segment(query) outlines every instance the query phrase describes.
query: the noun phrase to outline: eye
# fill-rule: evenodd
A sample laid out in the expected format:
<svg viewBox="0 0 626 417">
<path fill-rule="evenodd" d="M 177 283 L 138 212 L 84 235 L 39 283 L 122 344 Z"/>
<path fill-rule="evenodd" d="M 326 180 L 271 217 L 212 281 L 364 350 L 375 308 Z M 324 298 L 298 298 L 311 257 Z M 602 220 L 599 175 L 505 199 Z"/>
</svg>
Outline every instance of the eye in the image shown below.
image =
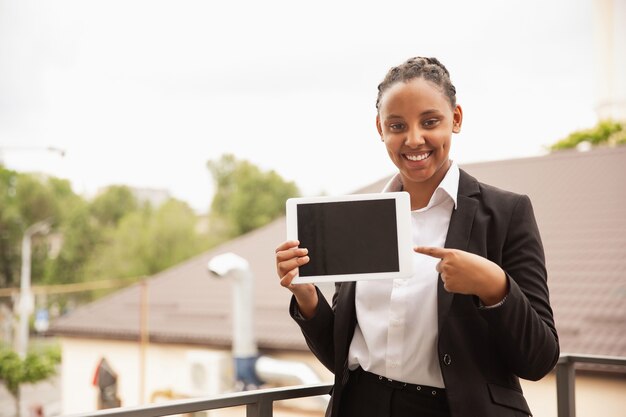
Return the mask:
<svg viewBox="0 0 626 417">
<path fill-rule="evenodd" d="M 433 119 L 428 119 L 426 120 L 422 123 L 424 127 L 428 128 L 432 128 L 437 126 L 439 124 L 440 120 L 437 118 L 431 118 Z"/>
<path fill-rule="evenodd" d="M 390 123 L 389 125 L 389 129 L 392 131 L 401 131 L 404 129 L 405 125 L 402 123 Z"/>
</svg>

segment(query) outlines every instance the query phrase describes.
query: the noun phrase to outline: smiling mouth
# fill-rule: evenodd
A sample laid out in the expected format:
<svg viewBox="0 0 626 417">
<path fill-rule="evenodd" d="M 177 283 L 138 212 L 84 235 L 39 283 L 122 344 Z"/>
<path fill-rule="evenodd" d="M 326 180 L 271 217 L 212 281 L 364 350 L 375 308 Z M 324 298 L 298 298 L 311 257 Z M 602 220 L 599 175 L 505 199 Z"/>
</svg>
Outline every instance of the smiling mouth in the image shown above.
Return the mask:
<svg viewBox="0 0 626 417">
<path fill-rule="evenodd" d="M 421 161 L 426 159 L 432 154 L 432 150 L 428 152 L 419 153 L 407 154 L 403 154 L 403 156 L 407 159 L 411 161 Z"/>
</svg>

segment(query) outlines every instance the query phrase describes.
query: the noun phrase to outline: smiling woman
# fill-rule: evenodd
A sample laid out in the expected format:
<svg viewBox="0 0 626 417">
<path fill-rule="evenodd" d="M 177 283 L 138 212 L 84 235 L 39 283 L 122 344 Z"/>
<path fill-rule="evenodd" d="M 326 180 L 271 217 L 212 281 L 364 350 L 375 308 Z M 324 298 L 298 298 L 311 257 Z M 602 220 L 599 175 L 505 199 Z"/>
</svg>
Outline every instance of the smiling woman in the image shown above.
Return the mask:
<svg viewBox="0 0 626 417">
<path fill-rule="evenodd" d="M 422 78 L 414 78 L 406 82 L 396 83 L 387 88 L 383 99 L 379 101 L 379 110 L 376 122 L 378 131 L 392 161 L 398 169 L 403 181 L 404 190 L 409 191 L 412 198 L 412 209 L 418 209 L 426 206 L 433 192 L 445 175 L 450 165 L 449 156 L 452 134 L 460 131 L 462 120 L 462 111 L 460 105 L 453 106 L 449 98 L 441 94 L 440 87 Z"/>
<path fill-rule="evenodd" d="M 356 417 L 392 416 L 516 417 L 530 415 L 530 410 L 523 396 L 518 378 L 540 379 L 550 371 L 558 360 L 559 344 L 549 300 L 543 248 L 528 196 L 512 193 L 481 183 L 461 169 L 449 157 L 453 134 L 460 132 L 463 114 L 447 69 L 435 58 L 415 57 L 390 70 L 378 88 L 376 126 L 389 157 L 399 171 L 382 192 L 406 191 L 410 194 L 414 274 L 411 278 L 337 283 L 332 305 L 313 284 L 293 284 L 302 266 L 316 262 L 315 255 L 297 241 L 285 241 L 276 249 L 276 265 L 281 284 L 293 293 L 290 312 L 300 327 L 312 351 L 335 375 L 335 384 L 327 416 Z"/>
</svg>

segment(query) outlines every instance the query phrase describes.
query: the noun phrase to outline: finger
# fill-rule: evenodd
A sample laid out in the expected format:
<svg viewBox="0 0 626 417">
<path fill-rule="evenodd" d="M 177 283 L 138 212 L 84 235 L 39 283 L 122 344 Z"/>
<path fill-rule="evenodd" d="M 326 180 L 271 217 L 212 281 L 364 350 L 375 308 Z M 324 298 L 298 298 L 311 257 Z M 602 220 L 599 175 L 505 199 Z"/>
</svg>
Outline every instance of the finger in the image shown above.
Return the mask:
<svg viewBox="0 0 626 417">
<path fill-rule="evenodd" d="M 442 261 L 439 261 L 436 265 L 436 270 L 440 275 L 442 272 Z"/>
<path fill-rule="evenodd" d="M 414 251 L 422 254 L 441 259 L 445 257 L 445 255 L 451 252 L 451 250 L 450 249 L 434 247 L 414 247 Z"/>
<path fill-rule="evenodd" d="M 278 268 L 280 272 L 280 275 L 284 276 L 286 274 L 290 271 L 296 269 L 301 266 L 309 262 L 309 256 L 301 256 L 303 257 L 292 258 L 288 260 L 278 263 Z"/>
<path fill-rule="evenodd" d="M 294 268 L 288 272 L 281 278 L 280 282 L 281 286 L 286 287 L 284 288 L 289 288 L 293 286 L 292 282 L 294 278 L 298 275 L 298 268 Z"/>
<path fill-rule="evenodd" d="M 306 256 L 308 253 L 308 249 L 304 248 L 293 247 L 277 252 L 276 255 L 277 262 L 282 262 L 293 258 Z"/>
<path fill-rule="evenodd" d="M 290 248 L 296 247 L 301 243 L 297 240 L 289 240 L 282 243 L 276 248 L 275 252 L 277 253 L 281 251 L 283 251 Z"/>
</svg>

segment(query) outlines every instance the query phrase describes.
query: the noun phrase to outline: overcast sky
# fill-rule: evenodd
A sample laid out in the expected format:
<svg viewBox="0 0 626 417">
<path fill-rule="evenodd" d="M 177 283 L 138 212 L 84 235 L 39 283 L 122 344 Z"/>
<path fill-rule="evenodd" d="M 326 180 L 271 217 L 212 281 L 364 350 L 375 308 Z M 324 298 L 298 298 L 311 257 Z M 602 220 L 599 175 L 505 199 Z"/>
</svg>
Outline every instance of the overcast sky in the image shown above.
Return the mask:
<svg viewBox="0 0 626 417">
<path fill-rule="evenodd" d="M 23 171 L 39 171 L 70 179 L 76 191 L 89 195 L 108 183 L 166 189 L 202 213 L 209 208 L 213 185 L 205 162 L 230 152 L 296 182 L 304 195 L 349 193 L 395 171 L 374 128 L 376 87 L 389 67 L 417 55 L 438 57 L 450 70 L 464 114 L 463 131 L 454 137 L 452 157 L 461 163 L 540 155 L 546 146 L 574 130 L 595 124 L 595 75 L 591 0 L 457 1 L 292 1 L 18 0 L 0 0 L 0 156 L 7 167 Z M 66 150 L 65 158 L 41 149 L 51 146 Z"/>
</svg>

